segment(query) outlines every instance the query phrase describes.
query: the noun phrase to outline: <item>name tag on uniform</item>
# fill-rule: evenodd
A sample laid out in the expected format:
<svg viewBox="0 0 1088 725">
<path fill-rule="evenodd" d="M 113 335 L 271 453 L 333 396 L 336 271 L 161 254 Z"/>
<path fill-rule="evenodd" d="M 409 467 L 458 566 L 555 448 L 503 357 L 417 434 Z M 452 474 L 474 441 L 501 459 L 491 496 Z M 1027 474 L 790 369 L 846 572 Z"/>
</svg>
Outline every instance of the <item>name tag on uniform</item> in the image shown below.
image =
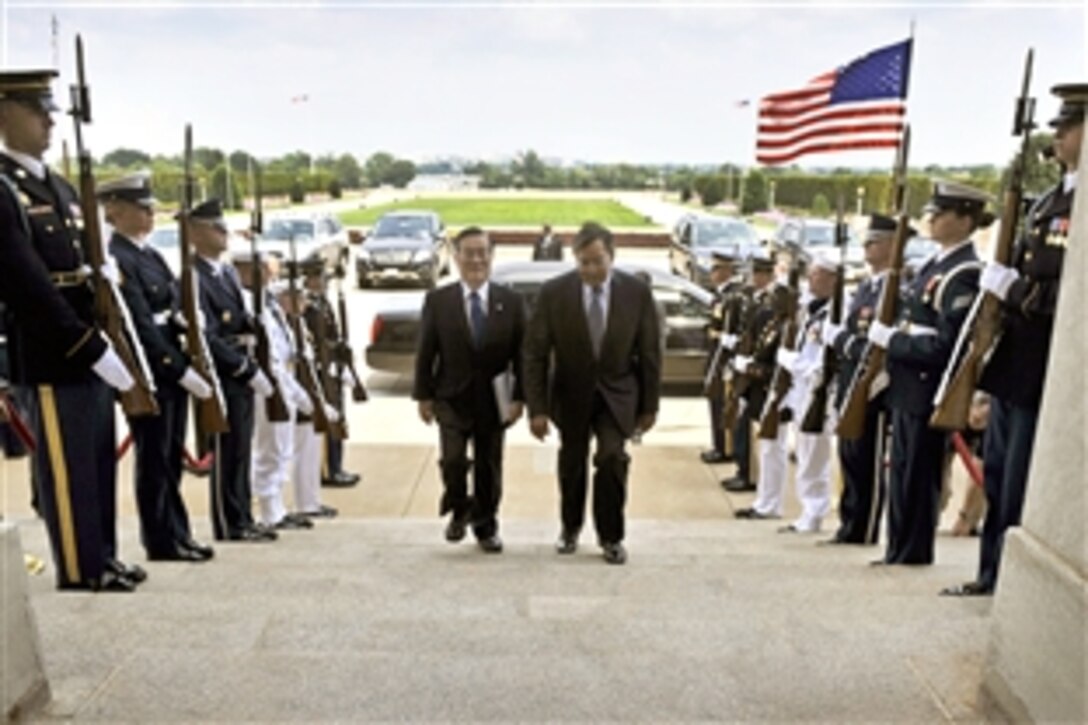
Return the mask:
<svg viewBox="0 0 1088 725">
<path fill-rule="evenodd" d="M 48 204 L 42 205 L 33 205 L 27 207 L 27 214 L 36 216 L 50 214 L 54 213 L 54 208 Z"/>
</svg>

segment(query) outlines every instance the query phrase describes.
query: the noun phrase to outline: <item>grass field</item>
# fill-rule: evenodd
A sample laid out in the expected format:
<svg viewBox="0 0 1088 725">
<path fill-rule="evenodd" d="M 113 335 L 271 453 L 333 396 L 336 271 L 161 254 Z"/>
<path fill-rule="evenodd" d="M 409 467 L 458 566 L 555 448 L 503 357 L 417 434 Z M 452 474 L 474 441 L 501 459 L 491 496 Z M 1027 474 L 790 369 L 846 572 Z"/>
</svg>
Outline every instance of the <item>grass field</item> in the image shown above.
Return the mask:
<svg viewBox="0 0 1088 725">
<path fill-rule="evenodd" d="M 347 226 L 368 226 L 384 213 L 399 209 L 423 209 L 438 212 L 448 226 L 458 227 L 473 224 L 484 226 L 525 226 L 536 227 L 546 223 L 559 227 L 577 226 L 587 220 L 594 220 L 607 226 L 628 227 L 649 227 L 653 225 L 641 216 L 616 201 L 605 199 L 562 199 L 518 198 L 514 199 L 430 198 L 425 197 L 411 200 L 339 213 L 340 220 Z"/>
</svg>

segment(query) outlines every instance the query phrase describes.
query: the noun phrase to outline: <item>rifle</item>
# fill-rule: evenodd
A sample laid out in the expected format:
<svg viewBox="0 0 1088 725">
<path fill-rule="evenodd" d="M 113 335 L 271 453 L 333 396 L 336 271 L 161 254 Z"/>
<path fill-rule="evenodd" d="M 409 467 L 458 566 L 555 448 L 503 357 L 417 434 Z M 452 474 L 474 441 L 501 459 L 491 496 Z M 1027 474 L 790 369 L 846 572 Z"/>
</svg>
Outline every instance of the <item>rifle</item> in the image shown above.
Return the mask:
<svg viewBox="0 0 1088 725">
<path fill-rule="evenodd" d="M 34 452 L 37 447 L 35 436 L 10 397 L 9 392 L 10 385 L 6 379 L 0 378 L 0 424 L 7 424 L 11 426 L 12 430 L 28 452 Z"/>
<path fill-rule="evenodd" d="M 776 365 L 769 387 L 769 393 L 759 420 L 759 437 L 774 440 L 778 435 L 780 420 L 780 406 L 791 388 L 793 380 L 791 372 L 780 365 Z M 799 263 L 794 263 L 791 267 L 788 279 L 788 293 L 777 314 L 777 324 L 781 333 L 780 346 L 793 351 L 796 347 L 798 331 L 798 309 L 800 273 Z"/>
<path fill-rule="evenodd" d="M 751 378 L 745 373 L 733 372 L 731 366 L 726 368 L 725 393 L 725 402 L 723 410 L 723 423 L 726 430 L 732 430 L 736 426 L 741 407 L 741 402 L 743 395 L 751 384 Z M 755 336 L 747 318 L 750 311 L 746 301 L 742 301 L 739 313 L 739 324 L 743 328 L 734 352 L 738 356 L 750 356 L 755 345 Z"/>
<path fill-rule="evenodd" d="M 314 305 L 313 328 L 314 345 L 318 368 L 323 373 L 319 378 L 322 384 L 322 392 L 326 401 L 331 403 L 338 412 L 340 420 L 328 422 L 327 435 L 334 440 L 344 440 L 347 436 L 347 427 L 344 411 L 342 384 L 342 365 L 338 364 L 338 368 L 334 373 L 330 352 L 330 343 L 328 325 L 328 315 L 330 311 L 324 286 L 324 280 L 322 277 L 322 289 L 319 294 L 320 303 Z"/>
<path fill-rule="evenodd" d="M 315 431 L 323 433 L 328 431 L 330 423 L 325 410 L 325 402 L 312 358 L 306 354 L 305 346 L 304 329 L 302 322 L 304 298 L 299 294 L 297 279 L 299 264 L 298 266 L 295 240 L 293 230 L 289 236 L 289 243 L 291 260 L 288 269 L 289 290 L 296 308 L 290 316 L 296 344 L 296 372 L 300 384 L 310 399 L 313 409 L 313 423 Z"/>
<path fill-rule="evenodd" d="M 707 397 L 713 397 L 715 383 L 721 382 L 725 372 L 725 366 L 732 352 L 725 349 L 720 343 L 720 336 L 712 354 L 703 383 L 703 395 Z M 722 322 L 719 335 L 729 334 L 731 329 L 732 315 L 735 307 L 732 293 L 724 293 L 721 301 L 722 313 Z"/>
<path fill-rule="evenodd" d="M 934 400 L 935 408 L 929 422 L 932 427 L 949 430 L 961 430 L 965 428 L 974 391 L 987 359 L 999 341 L 1002 330 L 1002 301 L 990 292 L 984 292 L 977 296 L 963 326 Z M 1008 185 L 1004 193 L 1004 214 L 994 253 L 994 261 L 1005 266 L 1010 264 L 1022 212 L 1023 182 L 1031 133 L 1035 125 L 1033 120 L 1035 99 L 1028 96 L 1033 62 L 1033 50 L 1029 49 L 1025 62 L 1021 92 L 1015 103 L 1013 135 L 1021 137 L 1021 150 L 1012 167 Z"/>
<path fill-rule="evenodd" d="M 82 39 L 77 35 L 76 42 L 77 70 L 77 82 L 70 87 L 79 175 L 80 206 L 84 224 L 82 241 L 85 253 L 92 267 L 95 318 L 98 326 L 102 330 L 134 381 L 133 387 L 119 395 L 123 411 L 130 417 L 157 415 L 159 411 L 153 378 L 126 305 L 115 282 L 102 273 L 107 259 L 96 204 L 96 187 L 90 154 L 82 145 L 82 124 L 91 122 L 89 89 L 85 81 Z"/>
<path fill-rule="evenodd" d="M 266 415 L 270 422 L 284 422 L 292 420 L 277 379 L 272 370 L 271 361 L 270 343 L 267 330 L 264 324 L 264 277 L 265 273 L 257 241 L 263 230 L 261 182 L 260 168 L 258 165 L 255 177 L 254 191 L 255 189 L 254 208 L 251 217 L 250 236 L 253 270 L 251 283 L 254 303 L 254 315 L 256 319 L 256 357 L 258 366 L 269 381 L 273 390 L 272 394 L 265 398 Z"/>
<path fill-rule="evenodd" d="M 906 125 L 896 164 L 895 177 L 895 205 L 897 216 L 897 225 L 891 252 L 891 261 L 881 294 L 877 317 L 882 324 L 891 325 L 895 320 L 900 281 L 904 259 L 904 253 L 909 234 L 907 163 L 910 135 L 910 128 Z M 864 431 L 867 408 L 873 383 L 885 366 L 886 349 L 867 343 L 863 351 L 840 410 L 836 432 L 840 438 L 853 440 L 862 436 Z"/>
<path fill-rule="evenodd" d="M 838 372 L 838 358 L 832 346 L 825 346 L 822 353 L 823 357 L 820 376 L 812 390 L 808 407 L 801 422 L 801 432 L 816 434 L 822 433 L 825 427 L 830 388 Z M 835 234 L 835 243 L 839 248 L 840 256 L 835 287 L 829 313 L 829 321 L 836 325 L 840 324 L 843 316 L 845 276 L 845 256 L 847 241 L 847 233 L 844 218 L 843 199 L 840 194 L 838 201 L 838 207 Z"/>
<path fill-rule="evenodd" d="M 195 399 L 197 414 L 196 426 L 199 434 L 205 436 L 228 432 L 230 428 L 222 389 L 205 339 L 203 317 L 199 309 L 199 279 L 193 268 L 193 257 L 188 238 L 188 219 L 192 204 L 194 185 L 192 173 L 192 140 L 191 127 L 188 123 L 185 127 L 184 146 L 184 177 L 179 215 L 179 243 L 181 258 L 180 287 L 182 314 L 186 321 L 185 330 L 185 347 L 191 366 L 212 388 L 214 394 L 205 400 Z"/>
<path fill-rule="evenodd" d="M 366 402 L 368 398 L 368 393 L 357 372 L 354 361 L 354 353 L 350 343 L 346 299 L 343 289 L 343 280 L 346 275 L 344 260 L 348 253 L 346 247 L 342 252 L 340 263 L 336 264 L 335 273 L 337 284 L 338 306 L 340 334 L 340 343 L 337 353 L 337 373 L 340 377 L 345 369 L 349 372 L 352 380 L 352 400 L 357 403 Z"/>
</svg>

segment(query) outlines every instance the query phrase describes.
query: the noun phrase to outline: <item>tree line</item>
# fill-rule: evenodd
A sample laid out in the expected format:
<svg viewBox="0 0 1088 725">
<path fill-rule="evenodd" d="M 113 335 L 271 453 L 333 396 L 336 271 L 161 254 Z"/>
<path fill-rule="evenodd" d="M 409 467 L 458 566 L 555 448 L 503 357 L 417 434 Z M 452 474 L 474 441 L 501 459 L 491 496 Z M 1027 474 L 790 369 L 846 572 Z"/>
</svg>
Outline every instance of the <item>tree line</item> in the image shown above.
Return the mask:
<svg viewBox="0 0 1088 725">
<path fill-rule="evenodd" d="M 480 188 L 637 190 L 658 189 L 677 192 L 684 202 L 694 201 L 708 208 L 731 202 L 744 215 L 776 207 L 795 209 L 822 216 L 831 215 L 841 196 L 847 210 L 861 209 L 862 213 L 891 210 L 893 190 L 891 172 L 842 168 L 803 172 L 798 166 L 745 169 L 737 165 L 550 164 L 531 148 L 504 162 L 469 161 L 465 162 L 440 161 L 418 164 L 385 151 L 374 152 L 363 163 L 350 154 L 313 156 L 301 150 L 260 162 L 264 194 L 287 197 L 299 204 L 308 193 L 325 193 L 338 199 L 343 190 L 386 185 L 403 188 L 419 174 L 460 173 L 477 176 Z M 226 152 L 202 146 L 193 151 L 194 174 L 205 195 L 223 199 L 235 208 L 242 208 L 242 200 L 253 193 L 252 167 L 259 161 L 244 151 Z M 103 156 L 96 172 L 103 181 L 139 168 L 150 168 L 155 195 L 167 203 L 179 199 L 184 166 L 179 156 L 153 156 L 139 150 L 119 148 Z M 930 195 L 930 180 L 935 177 L 953 179 L 988 191 L 1000 200 L 1012 159 L 1003 168 L 992 164 L 948 167 L 933 165 L 909 170 L 908 210 L 916 215 Z M 1025 183 L 1027 194 L 1039 193 L 1057 180 L 1060 172 L 1054 164 L 1043 161 L 1041 151 L 1052 143 L 1052 134 L 1040 133 L 1032 136 Z"/>
</svg>

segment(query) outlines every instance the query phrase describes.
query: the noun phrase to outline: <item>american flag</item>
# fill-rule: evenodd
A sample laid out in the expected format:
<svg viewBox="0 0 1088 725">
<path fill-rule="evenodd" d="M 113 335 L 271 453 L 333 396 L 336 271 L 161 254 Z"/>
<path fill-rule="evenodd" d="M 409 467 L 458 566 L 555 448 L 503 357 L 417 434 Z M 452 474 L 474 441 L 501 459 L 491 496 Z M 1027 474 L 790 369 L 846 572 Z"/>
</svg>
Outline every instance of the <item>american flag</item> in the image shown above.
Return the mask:
<svg viewBox="0 0 1088 725">
<path fill-rule="evenodd" d="M 760 100 L 756 153 L 758 162 L 765 165 L 787 164 L 806 154 L 845 150 L 898 147 L 903 130 L 912 46 L 912 38 L 899 43 L 876 50 L 851 62 L 845 66 L 813 78 L 804 88 L 767 95 Z"/>
</svg>

